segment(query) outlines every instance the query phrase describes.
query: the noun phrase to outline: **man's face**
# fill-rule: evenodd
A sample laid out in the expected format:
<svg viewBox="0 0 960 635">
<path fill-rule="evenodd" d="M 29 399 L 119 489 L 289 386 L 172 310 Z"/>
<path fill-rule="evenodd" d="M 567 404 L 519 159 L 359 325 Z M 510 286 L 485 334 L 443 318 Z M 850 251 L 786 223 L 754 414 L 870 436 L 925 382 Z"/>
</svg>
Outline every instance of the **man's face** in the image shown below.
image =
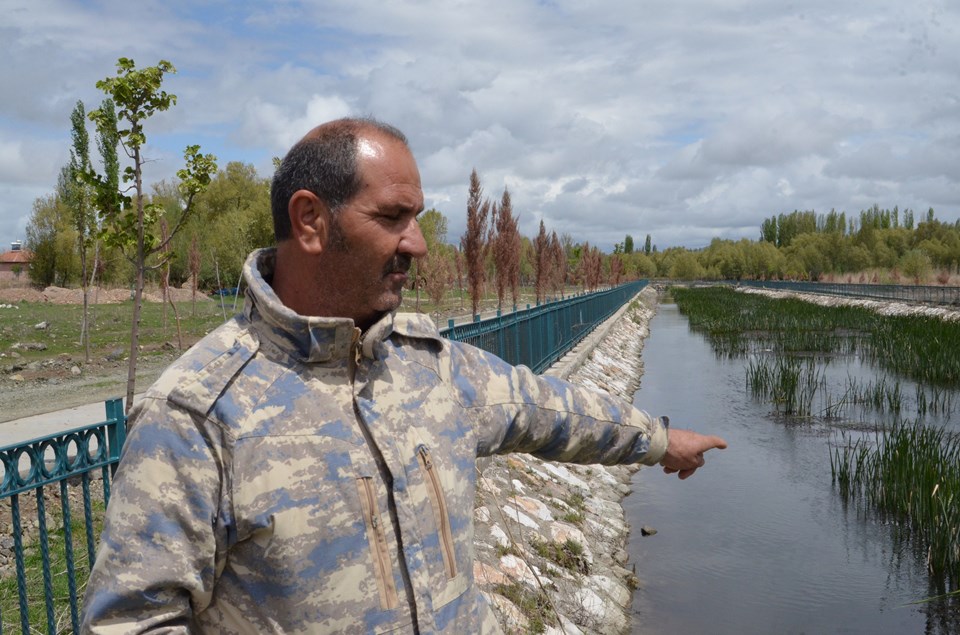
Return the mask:
<svg viewBox="0 0 960 635">
<path fill-rule="evenodd" d="M 360 191 L 333 215 L 326 247 L 323 254 L 321 276 L 337 276 L 338 297 L 335 302 L 340 307 L 335 314 L 353 318 L 359 328 L 366 329 L 383 314 L 399 307 L 403 288 L 407 281 L 413 258 L 425 256 L 426 245 L 417 221 L 417 216 L 423 208 L 423 198 L 417 166 L 409 150 L 399 141 L 377 133 L 363 133 L 358 142 L 358 170 L 361 180 Z"/>
</svg>

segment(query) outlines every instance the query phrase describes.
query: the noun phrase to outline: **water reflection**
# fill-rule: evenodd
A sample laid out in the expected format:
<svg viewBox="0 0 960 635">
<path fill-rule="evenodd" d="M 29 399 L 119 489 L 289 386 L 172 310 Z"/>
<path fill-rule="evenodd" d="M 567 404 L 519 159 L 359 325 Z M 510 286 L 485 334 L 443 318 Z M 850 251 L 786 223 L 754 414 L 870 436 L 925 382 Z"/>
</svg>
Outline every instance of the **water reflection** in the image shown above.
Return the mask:
<svg viewBox="0 0 960 635">
<path fill-rule="evenodd" d="M 943 602 L 916 606 L 908 603 L 932 595 L 924 563 L 903 542 L 890 539 L 896 528 L 865 517 L 841 501 L 830 480 L 829 447 L 835 433 L 830 427 L 814 423 L 786 426 L 770 417 L 770 407 L 752 400 L 745 386 L 744 360 L 716 355 L 702 336 L 691 333 L 675 305 L 661 305 L 644 350 L 645 375 L 634 402 L 654 414 L 669 414 L 674 425 L 720 434 L 730 442 L 730 449 L 709 454 L 707 469 L 684 483 L 649 470 L 639 472 L 625 506 L 632 527 L 648 524 L 658 529 L 656 536 L 631 535 L 629 550 L 643 586 L 635 596 L 635 633 L 959 633 L 955 608 L 952 620 L 937 624 L 936 612 Z"/>
</svg>

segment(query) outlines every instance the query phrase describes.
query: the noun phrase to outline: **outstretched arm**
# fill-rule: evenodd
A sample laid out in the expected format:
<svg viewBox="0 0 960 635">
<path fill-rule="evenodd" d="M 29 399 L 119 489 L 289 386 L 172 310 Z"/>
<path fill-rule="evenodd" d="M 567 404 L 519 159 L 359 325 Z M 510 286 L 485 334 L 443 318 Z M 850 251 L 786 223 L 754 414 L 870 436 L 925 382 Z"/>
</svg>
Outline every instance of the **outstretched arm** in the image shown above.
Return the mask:
<svg viewBox="0 0 960 635">
<path fill-rule="evenodd" d="M 711 435 L 703 435 L 683 429 L 670 429 L 668 435 L 668 445 L 667 450 L 660 462 L 666 474 L 678 473 L 679 479 L 686 479 L 705 463 L 704 453 L 711 449 L 725 449 L 728 445 L 722 437 Z"/>
</svg>

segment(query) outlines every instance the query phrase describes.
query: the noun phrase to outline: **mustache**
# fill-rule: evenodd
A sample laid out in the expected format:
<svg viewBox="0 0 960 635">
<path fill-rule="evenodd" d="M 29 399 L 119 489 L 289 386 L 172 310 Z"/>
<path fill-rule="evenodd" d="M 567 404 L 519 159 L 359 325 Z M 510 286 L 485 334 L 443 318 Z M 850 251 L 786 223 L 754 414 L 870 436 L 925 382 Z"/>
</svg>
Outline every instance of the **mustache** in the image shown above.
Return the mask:
<svg viewBox="0 0 960 635">
<path fill-rule="evenodd" d="M 384 275 L 388 275 L 394 273 L 401 273 L 406 274 L 412 266 L 412 256 L 404 254 L 397 254 L 386 264 L 384 271 Z"/>
</svg>

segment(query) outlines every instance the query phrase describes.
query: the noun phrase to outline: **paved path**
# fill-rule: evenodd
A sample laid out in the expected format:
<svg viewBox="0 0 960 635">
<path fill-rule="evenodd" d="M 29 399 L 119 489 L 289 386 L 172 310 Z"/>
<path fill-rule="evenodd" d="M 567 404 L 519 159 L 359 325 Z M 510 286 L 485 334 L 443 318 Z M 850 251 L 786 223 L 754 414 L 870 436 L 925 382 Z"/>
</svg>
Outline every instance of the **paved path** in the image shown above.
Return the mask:
<svg viewBox="0 0 960 635">
<path fill-rule="evenodd" d="M 105 402 L 98 402 L 0 423 L 0 448 L 18 444 L 35 439 L 57 434 L 65 431 L 107 420 Z"/>
</svg>

